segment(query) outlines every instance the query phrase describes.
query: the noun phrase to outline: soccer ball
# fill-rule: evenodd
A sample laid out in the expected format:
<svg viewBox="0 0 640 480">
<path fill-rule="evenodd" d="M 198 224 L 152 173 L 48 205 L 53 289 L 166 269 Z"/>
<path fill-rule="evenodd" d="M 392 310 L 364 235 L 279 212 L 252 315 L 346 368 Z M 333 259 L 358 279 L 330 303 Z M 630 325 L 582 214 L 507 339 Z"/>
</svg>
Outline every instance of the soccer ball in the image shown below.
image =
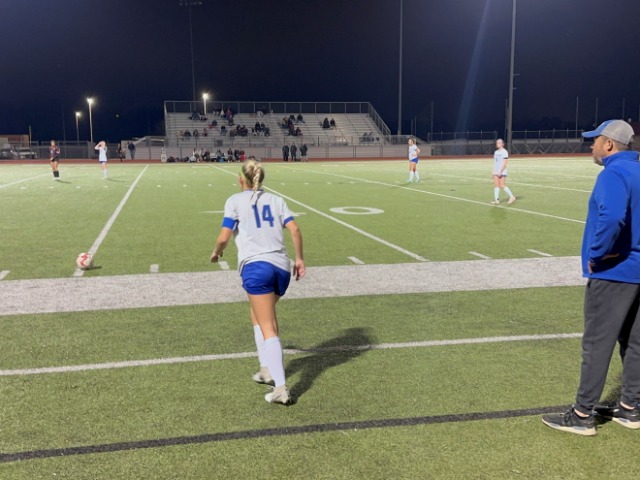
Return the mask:
<svg viewBox="0 0 640 480">
<path fill-rule="evenodd" d="M 77 267 L 84 270 L 89 269 L 93 266 L 93 258 L 91 254 L 84 252 L 80 254 L 79 254 L 77 258 L 76 259 L 76 263 Z"/>
</svg>

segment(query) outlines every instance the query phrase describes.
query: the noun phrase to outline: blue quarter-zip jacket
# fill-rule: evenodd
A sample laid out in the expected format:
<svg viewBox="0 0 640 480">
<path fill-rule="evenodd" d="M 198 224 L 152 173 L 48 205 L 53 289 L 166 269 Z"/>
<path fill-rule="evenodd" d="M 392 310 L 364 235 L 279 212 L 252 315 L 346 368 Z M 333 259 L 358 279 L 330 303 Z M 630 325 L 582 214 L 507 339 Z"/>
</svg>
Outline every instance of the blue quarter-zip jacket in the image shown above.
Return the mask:
<svg viewBox="0 0 640 480">
<path fill-rule="evenodd" d="M 597 177 L 589 202 L 582 248 L 582 260 L 583 276 L 593 278 L 629 283 L 640 284 L 640 164 L 638 151 L 622 151 L 603 159 L 604 168 Z M 589 262 L 592 266 L 592 274 L 588 270 Z"/>
</svg>

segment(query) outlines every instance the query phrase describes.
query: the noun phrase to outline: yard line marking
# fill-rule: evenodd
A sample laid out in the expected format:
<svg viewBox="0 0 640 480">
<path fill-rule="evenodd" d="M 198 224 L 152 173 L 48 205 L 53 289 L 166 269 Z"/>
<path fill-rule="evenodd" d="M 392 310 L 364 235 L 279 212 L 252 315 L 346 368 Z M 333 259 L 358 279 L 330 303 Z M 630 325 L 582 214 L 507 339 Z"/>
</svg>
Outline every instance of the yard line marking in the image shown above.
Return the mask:
<svg viewBox="0 0 640 480">
<path fill-rule="evenodd" d="M 0 185 L 0 188 L 2 188 L 10 186 L 17 184 L 35 179 L 46 176 L 50 175 L 47 173 L 48 174 L 43 174 L 16 181 L 6 184 L 4 184 Z"/>
<path fill-rule="evenodd" d="M 491 259 L 491 257 L 485 255 L 474 251 L 470 251 L 469 254 L 476 256 L 483 259 Z"/>
<path fill-rule="evenodd" d="M 10 272 L 10 270 L 2 270 L 4 271 L 0 271 L 0 280 L 4 279 Z"/>
<path fill-rule="evenodd" d="M 492 205 L 487 202 L 483 202 L 429 191 L 388 183 L 343 175 L 334 173 L 310 170 L 305 170 L 315 173 L 335 176 L 356 180 L 367 183 L 375 184 L 407 190 L 425 194 L 470 203 L 485 206 L 490 206 L 494 208 L 499 208 L 508 209 L 511 211 L 534 215 L 582 224 L 585 224 L 585 221 L 568 218 L 545 213 L 532 211 L 510 206 Z"/>
<path fill-rule="evenodd" d="M 230 268 L 228 262 L 219 260 L 218 263 L 221 269 L 226 271 L 231 269 Z"/>
<path fill-rule="evenodd" d="M 345 345 L 319 348 L 297 349 L 283 349 L 284 354 L 289 356 L 316 353 L 328 354 L 349 351 L 391 350 L 413 348 L 426 348 L 513 342 L 559 340 L 566 339 L 577 339 L 582 337 L 582 333 L 560 333 L 558 334 L 542 334 L 468 338 L 444 340 L 437 340 L 391 343 L 356 345 Z M 243 359 L 257 357 L 257 352 L 237 352 L 235 353 L 177 357 L 151 359 L 66 366 L 33 368 L 27 369 L 0 370 L 0 377 L 20 376 L 79 372 L 97 370 L 106 370 L 174 364 L 193 363 Z"/>
<path fill-rule="evenodd" d="M 364 262 L 357 258 L 358 257 L 348 256 L 350 257 L 346 257 L 350 260 L 355 264 L 360 265 L 364 265 Z"/>
<path fill-rule="evenodd" d="M 577 189 L 565 187 L 560 187 L 547 185 L 543 185 L 520 182 L 509 180 L 509 185 L 517 185 L 540 188 L 571 191 L 583 193 L 591 193 L 591 190 Z M 486 183 L 483 178 L 464 176 L 445 174 L 434 172 L 430 172 L 430 176 L 436 176 L 459 179 L 473 180 L 477 182 L 481 181 L 484 183 Z"/>
<path fill-rule="evenodd" d="M 364 236 L 380 243 L 422 262 L 428 261 L 427 259 L 383 239 L 345 222 L 305 204 L 283 194 L 271 188 L 264 186 L 263 188 L 272 192 L 291 202 L 303 207 L 304 208 L 359 233 Z M 231 175 L 236 175 L 233 173 L 214 166 L 212 167 Z"/>
<path fill-rule="evenodd" d="M 545 257 L 553 257 L 553 255 L 543 252 L 533 249 L 527 249 L 527 251 Z"/>
<path fill-rule="evenodd" d="M 150 273 L 158 273 L 160 268 L 159 264 L 151 264 L 150 267 Z"/>
<path fill-rule="evenodd" d="M 124 206 L 128 200 L 133 190 L 143 175 L 149 167 L 148 164 L 142 171 L 131 185 L 125 195 L 116 209 L 105 225 L 94 243 L 87 252 L 93 256 L 98 250 L 101 244 L 104 240 Z M 73 277 L 82 277 L 85 271 L 78 268 L 74 271 Z"/>
</svg>

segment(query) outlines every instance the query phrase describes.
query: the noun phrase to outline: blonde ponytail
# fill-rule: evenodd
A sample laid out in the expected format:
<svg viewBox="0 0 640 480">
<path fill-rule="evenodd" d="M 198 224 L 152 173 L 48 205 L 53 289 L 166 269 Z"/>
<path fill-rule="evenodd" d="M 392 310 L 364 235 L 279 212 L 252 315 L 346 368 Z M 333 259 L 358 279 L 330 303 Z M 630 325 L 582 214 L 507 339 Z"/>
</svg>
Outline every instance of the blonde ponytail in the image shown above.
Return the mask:
<svg viewBox="0 0 640 480">
<path fill-rule="evenodd" d="M 253 159 L 244 162 L 241 170 L 247 186 L 251 188 L 254 194 L 260 189 L 264 180 L 265 174 L 261 163 Z"/>
</svg>

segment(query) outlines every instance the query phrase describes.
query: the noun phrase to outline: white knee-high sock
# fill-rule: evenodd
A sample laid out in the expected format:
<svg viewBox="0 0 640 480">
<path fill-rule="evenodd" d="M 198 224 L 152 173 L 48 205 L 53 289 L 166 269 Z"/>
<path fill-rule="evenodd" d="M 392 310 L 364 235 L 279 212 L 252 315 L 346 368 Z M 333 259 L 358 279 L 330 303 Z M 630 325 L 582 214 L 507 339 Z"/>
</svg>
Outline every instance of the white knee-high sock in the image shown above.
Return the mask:
<svg viewBox="0 0 640 480">
<path fill-rule="evenodd" d="M 279 337 L 275 336 L 267 339 L 264 342 L 265 355 L 267 366 L 276 386 L 274 387 L 285 385 L 285 375 L 283 361 L 283 352 Z"/>
<path fill-rule="evenodd" d="M 418 171 L 416 169 L 415 174 L 415 181 L 418 182 L 419 182 L 420 178 Z"/>
<path fill-rule="evenodd" d="M 254 337 L 256 345 L 258 356 L 260 367 L 262 368 L 267 366 L 265 355 L 264 344 L 264 340 L 262 332 L 259 325 L 254 325 Z"/>
<path fill-rule="evenodd" d="M 408 182 L 412 182 L 414 178 L 414 174 L 415 175 L 413 171 L 410 171 L 409 178 Z"/>
<path fill-rule="evenodd" d="M 509 188 L 505 186 L 503 189 L 506 194 L 510 197 L 513 197 L 513 194 Z"/>
<path fill-rule="evenodd" d="M 499 194 L 500 190 L 497 186 L 495 189 L 494 187 L 494 197 L 495 201 L 498 201 L 499 199 Z"/>
</svg>

